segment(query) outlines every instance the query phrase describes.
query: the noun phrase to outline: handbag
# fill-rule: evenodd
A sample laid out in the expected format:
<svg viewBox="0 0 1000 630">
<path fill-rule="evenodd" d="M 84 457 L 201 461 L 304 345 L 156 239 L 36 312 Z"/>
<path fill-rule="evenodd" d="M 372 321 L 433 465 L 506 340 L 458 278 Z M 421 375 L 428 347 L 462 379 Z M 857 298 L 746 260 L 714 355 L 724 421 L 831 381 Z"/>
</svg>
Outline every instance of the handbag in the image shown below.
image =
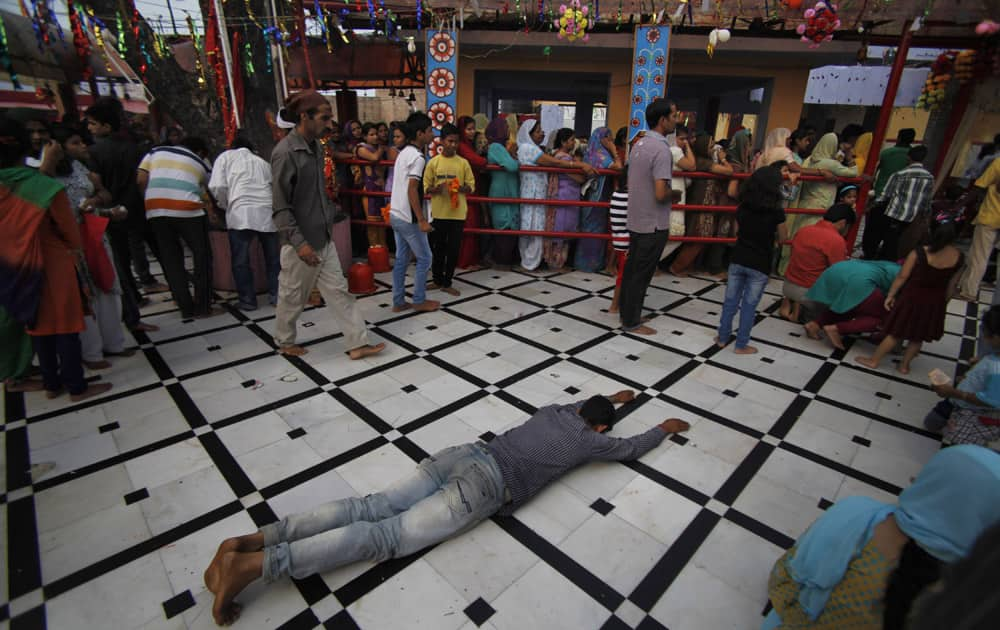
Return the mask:
<svg viewBox="0 0 1000 630">
<path fill-rule="evenodd" d="M 93 213 L 84 213 L 81 234 L 84 255 L 89 272 L 95 286 L 102 292 L 110 292 L 114 286 L 115 274 L 113 265 L 107 254 L 104 244 L 104 234 L 110 219 Z"/>
</svg>

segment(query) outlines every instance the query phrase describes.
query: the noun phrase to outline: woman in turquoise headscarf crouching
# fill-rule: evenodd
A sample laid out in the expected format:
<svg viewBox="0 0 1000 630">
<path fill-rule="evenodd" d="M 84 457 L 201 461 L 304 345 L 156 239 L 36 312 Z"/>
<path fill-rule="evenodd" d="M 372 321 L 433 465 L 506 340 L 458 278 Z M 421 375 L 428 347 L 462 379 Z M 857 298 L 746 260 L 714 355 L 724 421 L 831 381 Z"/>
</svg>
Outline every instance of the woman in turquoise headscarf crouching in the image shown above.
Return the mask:
<svg viewBox="0 0 1000 630">
<path fill-rule="evenodd" d="M 911 486 L 902 492 L 895 506 L 864 497 L 848 497 L 831 506 L 774 565 L 769 582 L 769 595 L 773 608 L 762 624 L 762 630 L 783 629 L 904 629 L 911 603 L 921 591 L 939 578 L 943 567 L 966 556 L 981 533 L 1000 520 L 1000 454 L 980 446 L 964 445 L 943 449 L 930 460 Z"/>
</svg>

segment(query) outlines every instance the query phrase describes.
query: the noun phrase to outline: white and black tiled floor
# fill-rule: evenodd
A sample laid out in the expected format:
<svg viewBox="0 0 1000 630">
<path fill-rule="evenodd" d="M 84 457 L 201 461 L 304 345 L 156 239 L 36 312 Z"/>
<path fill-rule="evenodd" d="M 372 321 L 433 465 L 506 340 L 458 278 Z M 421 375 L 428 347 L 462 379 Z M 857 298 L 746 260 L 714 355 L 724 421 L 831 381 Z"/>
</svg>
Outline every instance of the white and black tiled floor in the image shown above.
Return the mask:
<svg viewBox="0 0 1000 630">
<path fill-rule="evenodd" d="M 239 626 L 247 628 L 643 628 L 695 629 L 757 628 L 766 604 L 766 581 L 773 562 L 831 502 L 855 493 L 891 500 L 938 448 L 938 441 L 920 427 L 923 416 L 936 401 L 925 376 L 935 366 L 953 374 L 973 352 L 979 304 L 951 303 L 945 339 L 927 346 L 906 378 L 887 365 L 877 372 L 859 368 L 852 358 L 871 346 L 860 340 L 839 353 L 774 315 L 780 283 L 772 280 L 753 337 L 761 352 L 748 358 L 718 351 L 712 342 L 724 288 L 704 279 L 657 276 L 646 300 L 658 335 L 646 338 L 623 334 L 607 311 L 614 280 L 597 274 L 537 275 L 476 271 L 456 279 L 461 297 L 444 296 L 441 312 L 393 315 L 385 274 L 378 278 L 383 291 L 360 299 L 374 338 L 389 346 L 383 354 L 352 363 L 345 357 L 336 327 L 321 309 L 307 310 L 300 319 L 300 338 L 311 351 L 301 359 L 278 356 L 272 342 L 273 308 L 185 322 L 163 297 L 144 316 L 162 330 L 137 339 L 142 351 L 95 375 L 115 385 L 109 395 L 77 405 L 33 393 L 6 395 L 0 445 L 6 464 L 0 468 L 0 540 L 7 563 L 0 575 L 0 628 L 210 628 L 211 599 L 201 575 L 219 542 L 320 502 L 373 492 L 411 469 L 424 455 L 449 445 L 490 437 L 520 422 L 541 405 L 630 388 L 640 392 L 613 433 L 631 435 L 674 415 L 692 422 L 691 432 L 668 440 L 637 462 L 589 465 L 564 477 L 510 518 L 494 518 L 458 538 L 404 559 L 248 588 Z"/>
</svg>

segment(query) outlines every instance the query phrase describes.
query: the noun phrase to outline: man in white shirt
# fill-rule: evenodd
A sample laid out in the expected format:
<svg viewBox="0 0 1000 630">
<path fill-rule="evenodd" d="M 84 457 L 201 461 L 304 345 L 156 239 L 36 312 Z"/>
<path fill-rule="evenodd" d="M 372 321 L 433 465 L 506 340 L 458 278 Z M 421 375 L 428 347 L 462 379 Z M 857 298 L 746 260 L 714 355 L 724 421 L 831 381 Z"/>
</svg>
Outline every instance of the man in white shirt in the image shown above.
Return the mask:
<svg viewBox="0 0 1000 630">
<path fill-rule="evenodd" d="M 270 164 L 257 155 L 249 140 L 241 134 L 236 137 L 230 149 L 219 155 L 214 164 L 208 187 L 220 207 L 225 209 L 233 276 L 239 299 L 238 306 L 241 310 L 250 311 L 258 309 L 255 282 L 250 262 L 250 248 L 255 237 L 262 246 L 267 272 L 269 303 L 276 306 L 278 290 L 278 276 L 280 269 L 280 248 L 275 225 L 272 219 L 272 190 Z"/>
<path fill-rule="evenodd" d="M 390 222 L 395 235 L 396 247 L 396 257 L 393 273 L 393 312 L 400 312 L 410 308 L 420 312 L 436 311 L 440 305 L 437 301 L 425 299 L 427 273 L 431 265 L 432 257 L 427 234 L 432 231 L 430 219 L 424 205 L 423 179 L 425 164 L 424 152 L 433 135 L 431 119 L 423 112 L 415 112 L 408 117 L 403 129 L 408 143 L 396 158 L 390 204 Z M 412 298 L 412 303 L 407 302 L 405 293 L 406 271 L 412 253 L 417 258 Z"/>
</svg>

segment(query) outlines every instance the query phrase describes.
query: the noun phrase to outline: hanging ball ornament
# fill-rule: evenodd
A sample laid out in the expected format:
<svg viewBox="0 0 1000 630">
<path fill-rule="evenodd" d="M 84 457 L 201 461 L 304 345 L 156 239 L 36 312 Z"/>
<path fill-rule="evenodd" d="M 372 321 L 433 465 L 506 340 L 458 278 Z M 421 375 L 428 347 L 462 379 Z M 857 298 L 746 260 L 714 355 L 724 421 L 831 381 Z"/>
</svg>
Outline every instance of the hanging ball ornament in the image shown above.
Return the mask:
<svg viewBox="0 0 1000 630">
<path fill-rule="evenodd" d="M 832 41 L 834 32 L 841 27 L 841 22 L 837 15 L 837 5 L 828 3 L 824 1 L 820 1 L 812 8 L 806 10 L 803 15 L 805 23 L 799 24 L 796 30 L 803 42 L 809 43 L 809 48 L 817 48 L 823 41 Z"/>
<path fill-rule="evenodd" d="M 980 36 L 986 36 L 993 35 L 1000 32 L 1000 24 L 992 20 L 986 19 L 977 25 L 975 29 L 976 34 Z"/>
<path fill-rule="evenodd" d="M 727 29 L 719 29 L 718 32 L 718 43 L 725 43 L 729 41 L 731 37 L 731 32 Z"/>
<path fill-rule="evenodd" d="M 784 0 L 783 4 L 790 10 L 798 10 L 801 8 L 803 0 Z"/>
</svg>

